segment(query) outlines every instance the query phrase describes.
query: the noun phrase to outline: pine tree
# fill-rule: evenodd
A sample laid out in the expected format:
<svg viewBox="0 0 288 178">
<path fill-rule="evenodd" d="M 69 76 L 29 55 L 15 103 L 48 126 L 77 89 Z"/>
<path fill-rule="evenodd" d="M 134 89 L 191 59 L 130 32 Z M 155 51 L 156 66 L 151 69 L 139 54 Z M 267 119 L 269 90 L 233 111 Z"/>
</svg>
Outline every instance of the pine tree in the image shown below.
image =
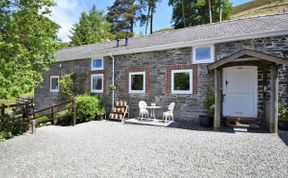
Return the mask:
<svg viewBox="0 0 288 178">
<path fill-rule="evenodd" d="M 80 16 L 79 23 L 75 24 L 74 25 L 71 32 L 73 34 L 70 37 L 71 40 L 70 45 L 75 46 L 89 44 L 101 42 L 108 41 L 112 36 L 110 32 L 110 28 L 111 24 L 110 23 L 106 21 L 106 18 L 103 11 L 99 11 L 97 10 L 95 5 L 94 4 L 92 8 L 89 12 L 89 14 L 83 11 Z"/>
<path fill-rule="evenodd" d="M 130 34 L 130 36 L 133 36 L 134 30 L 134 25 L 137 20 L 138 15 L 139 13 L 140 7 L 136 0 L 115 0 L 112 6 L 108 7 L 107 21 L 111 23 L 112 24 L 111 29 L 112 34 L 116 34 L 116 38 L 123 38 L 126 34 L 128 31 Z"/>
<path fill-rule="evenodd" d="M 142 17 L 140 18 L 144 19 L 145 23 L 145 35 L 147 35 L 149 23 L 150 23 L 150 34 L 154 33 L 153 32 L 153 20 L 154 14 L 156 11 L 157 2 L 158 3 L 162 0 L 142 0 L 140 4 L 141 4 L 141 7 L 144 12 L 146 10 L 146 6 L 148 6 L 147 15 L 142 14 Z"/>
<path fill-rule="evenodd" d="M 173 7 L 172 14 L 172 20 L 174 28 L 181 28 L 185 27 L 184 23 L 184 21 L 187 27 L 192 26 L 209 23 L 210 22 L 209 7 L 209 2 L 207 1 L 211 1 L 211 7 L 212 21 L 215 22 L 219 22 L 220 20 L 219 4 L 219 0 L 169 0 L 169 5 Z M 222 0 L 221 3 L 222 15 L 222 19 L 225 20 L 229 19 L 231 15 L 232 7 L 232 3 L 228 0 Z M 184 15 L 183 13 L 184 10 Z"/>
</svg>

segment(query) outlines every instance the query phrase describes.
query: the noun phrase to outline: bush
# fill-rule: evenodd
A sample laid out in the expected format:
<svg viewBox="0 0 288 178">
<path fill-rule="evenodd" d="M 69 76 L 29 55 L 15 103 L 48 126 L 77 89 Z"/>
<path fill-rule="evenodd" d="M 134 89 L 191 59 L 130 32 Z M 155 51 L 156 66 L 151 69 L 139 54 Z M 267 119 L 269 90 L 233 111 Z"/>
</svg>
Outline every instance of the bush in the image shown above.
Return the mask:
<svg viewBox="0 0 288 178">
<path fill-rule="evenodd" d="M 50 121 L 48 116 L 43 116 L 36 118 L 36 124 L 37 126 L 41 126 L 42 124 L 46 125 L 45 124 Z"/>
<path fill-rule="evenodd" d="M 14 137 L 12 136 L 20 135 L 26 132 L 29 128 L 29 124 L 27 120 L 20 119 L 16 119 L 15 117 L 9 115 L 5 115 L 5 116 L 1 118 L 0 127 L 1 132 L 0 137 L 1 140 L 1 137 L 7 139 Z"/>
<path fill-rule="evenodd" d="M 63 111 L 57 112 L 54 117 L 55 117 L 54 124 L 63 126 L 70 125 L 71 125 L 72 120 L 71 115 L 71 110 L 65 110 Z"/>
<path fill-rule="evenodd" d="M 96 114 L 102 113 L 103 109 L 100 99 L 98 97 L 89 95 L 87 94 L 83 94 L 85 95 L 80 95 L 76 97 L 76 107 L 77 121 L 80 122 L 89 121 L 95 119 L 95 117 L 98 115 Z"/>
<path fill-rule="evenodd" d="M 288 106 L 283 102 L 279 102 L 278 105 L 278 119 L 284 121 L 288 121 Z"/>
<path fill-rule="evenodd" d="M 60 94 L 61 96 L 66 98 L 66 97 L 70 98 L 74 96 L 73 87 L 74 83 L 72 79 L 72 74 L 66 74 L 63 79 L 59 81 L 60 89 Z"/>
<path fill-rule="evenodd" d="M 211 89 L 203 102 L 203 107 L 205 108 L 208 113 L 212 115 L 214 113 L 215 107 L 215 89 Z"/>
</svg>

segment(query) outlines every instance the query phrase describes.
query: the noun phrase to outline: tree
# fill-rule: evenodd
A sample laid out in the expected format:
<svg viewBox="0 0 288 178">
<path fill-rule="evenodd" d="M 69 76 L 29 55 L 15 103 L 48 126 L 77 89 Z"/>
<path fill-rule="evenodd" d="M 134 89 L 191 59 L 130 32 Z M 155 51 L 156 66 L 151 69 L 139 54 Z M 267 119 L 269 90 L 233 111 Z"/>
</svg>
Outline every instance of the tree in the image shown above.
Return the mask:
<svg viewBox="0 0 288 178">
<path fill-rule="evenodd" d="M 150 18 L 150 34 L 154 33 L 153 32 L 153 18 L 154 14 L 156 11 L 156 6 L 158 2 L 159 4 L 160 0 L 148 0 L 148 7 L 149 5 L 148 12 L 147 20 L 148 22 Z M 145 24 L 148 26 L 148 23 Z M 147 27 L 146 28 L 147 30 Z"/>
<path fill-rule="evenodd" d="M 185 21 L 186 26 L 192 26 L 209 23 L 210 22 L 209 9 L 209 1 L 211 1 L 211 13 L 212 21 L 215 22 L 219 22 L 220 18 L 220 15 L 219 10 L 220 6 L 219 2 L 221 3 L 222 14 L 222 19 L 225 20 L 229 19 L 231 15 L 232 7 L 232 3 L 228 0 L 221 0 L 223 1 L 215 0 L 169 0 L 169 5 L 173 7 L 172 14 L 172 20 L 174 28 L 181 28 L 185 27 L 184 23 Z M 184 16 L 183 14 L 184 11 Z"/>
<path fill-rule="evenodd" d="M 115 0 L 112 6 L 108 7 L 107 21 L 111 23 L 112 24 L 111 29 L 112 34 L 116 34 L 116 38 L 123 38 L 126 34 L 126 32 L 130 32 L 130 36 L 133 36 L 134 30 L 134 25 L 137 19 L 139 13 L 140 7 L 136 0 Z"/>
<path fill-rule="evenodd" d="M 81 14 L 80 18 L 79 23 L 75 24 L 74 25 L 71 32 L 73 34 L 70 37 L 71 40 L 70 45 L 75 46 L 83 45 L 101 42 L 108 41 L 112 36 L 110 32 L 110 28 L 111 24 L 110 23 L 106 21 L 106 18 L 103 11 L 99 11 L 97 10 L 95 5 L 94 4 L 92 8 L 89 13 L 88 15 L 84 10 Z"/>
<path fill-rule="evenodd" d="M 56 4 L 51 0 L 5 0 L 0 3 L 1 8 L 0 13 L 1 18 L 0 23 L 0 98 L 16 97 L 22 94 L 30 91 L 41 83 L 43 73 L 48 66 L 54 59 L 54 52 L 58 49 L 57 32 L 59 26 L 47 17 L 50 13 L 50 8 Z"/>
</svg>

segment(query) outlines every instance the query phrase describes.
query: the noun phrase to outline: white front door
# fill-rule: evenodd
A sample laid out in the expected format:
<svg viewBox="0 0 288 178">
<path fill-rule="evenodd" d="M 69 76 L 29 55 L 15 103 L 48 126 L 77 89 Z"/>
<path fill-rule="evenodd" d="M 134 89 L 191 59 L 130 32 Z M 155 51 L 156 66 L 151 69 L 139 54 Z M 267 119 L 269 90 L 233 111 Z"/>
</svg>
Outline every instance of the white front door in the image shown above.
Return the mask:
<svg viewBox="0 0 288 178">
<path fill-rule="evenodd" d="M 223 115 L 226 116 L 248 117 L 252 117 L 257 118 L 257 91 L 258 93 L 257 86 L 258 88 L 257 81 L 258 83 L 257 76 L 257 67 L 251 66 L 239 66 L 235 67 L 229 67 L 223 69 L 223 88 L 224 94 L 223 111 Z"/>
</svg>

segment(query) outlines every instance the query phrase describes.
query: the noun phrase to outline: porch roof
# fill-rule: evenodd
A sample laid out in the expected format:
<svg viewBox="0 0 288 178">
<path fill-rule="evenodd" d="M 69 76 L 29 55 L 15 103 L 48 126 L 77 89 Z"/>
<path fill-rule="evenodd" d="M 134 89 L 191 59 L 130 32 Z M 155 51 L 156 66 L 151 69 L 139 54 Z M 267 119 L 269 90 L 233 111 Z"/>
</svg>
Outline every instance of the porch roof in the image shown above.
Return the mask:
<svg viewBox="0 0 288 178">
<path fill-rule="evenodd" d="M 212 70 L 217 68 L 220 67 L 224 67 L 228 65 L 229 64 L 234 65 L 253 64 L 251 65 L 264 64 L 272 64 L 270 63 L 279 64 L 283 64 L 288 65 L 288 59 L 286 59 L 274 56 L 261 52 L 249 49 L 242 49 L 242 50 L 223 58 L 209 65 L 208 66 L 208 70 Z"/>
</svg>

